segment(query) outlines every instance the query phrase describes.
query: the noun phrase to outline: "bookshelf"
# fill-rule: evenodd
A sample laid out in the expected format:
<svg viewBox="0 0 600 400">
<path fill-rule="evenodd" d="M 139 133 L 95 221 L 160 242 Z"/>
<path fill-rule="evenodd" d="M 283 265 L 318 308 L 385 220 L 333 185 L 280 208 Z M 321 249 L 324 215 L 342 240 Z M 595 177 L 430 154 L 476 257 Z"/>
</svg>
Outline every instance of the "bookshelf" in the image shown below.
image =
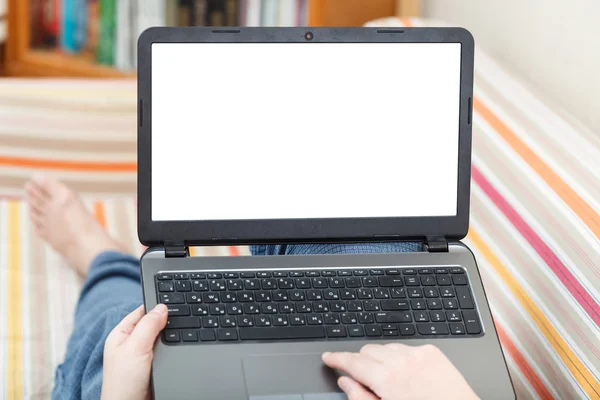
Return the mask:
<svg viewBox="0 0 600 400">
<path fill-rule="evenodd" d="M 30 46 L 32 37 L 31 8 L 33 0 L 8 0 L 8 12 L 7 16 L 8 28 L 4 59 L 4 73 L 9 76 L 45 77 L 124 78 L 134 76 L 134 70 L 122 70 L 112 66 L 99 64 L 93 55 L 85 52 L 73 54 L 62 51 L 35 48 Z M 372 19 L 389 16 L 411 16 L 418 15 L 420 8 L 420 0 L 305 0 L 306 26 L 359 26 Z M 238 0 L 243 4 L 247 4 L 250 0 Z M 269 1 L 291 1 L 295 0 L 265 0 Z M 167 0 L 175 2 L 178 0 Z"/>
</svg>

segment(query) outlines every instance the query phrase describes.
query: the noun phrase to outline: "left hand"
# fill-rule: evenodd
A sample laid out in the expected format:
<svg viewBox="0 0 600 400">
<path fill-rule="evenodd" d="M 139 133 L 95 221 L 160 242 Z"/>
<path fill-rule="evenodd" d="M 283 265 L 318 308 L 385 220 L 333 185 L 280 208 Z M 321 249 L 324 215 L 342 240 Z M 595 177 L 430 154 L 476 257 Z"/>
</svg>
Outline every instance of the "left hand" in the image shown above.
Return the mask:
<svg viewBox="0 0 600 400">
<path fill-rule="evenodd" d="M 104 350 L 103 382 L 101 400 L 145 400 L 151 398 L 150 381 L 150 374 L 153 355 L 154 342 L 166 324 L 168 313 L 167 307 L 163 304 L 159 304 L 155 308 L 145 315 L 143 306 L 141 306 L 127 316 L 111 331 L 106 340 Z"/>
</svg>

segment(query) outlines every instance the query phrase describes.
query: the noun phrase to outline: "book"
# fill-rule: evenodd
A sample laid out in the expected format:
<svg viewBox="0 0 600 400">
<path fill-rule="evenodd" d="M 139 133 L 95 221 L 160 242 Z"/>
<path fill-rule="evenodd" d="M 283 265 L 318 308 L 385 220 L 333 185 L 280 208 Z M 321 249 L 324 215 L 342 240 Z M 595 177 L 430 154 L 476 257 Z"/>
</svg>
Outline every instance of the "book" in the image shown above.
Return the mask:
<svg viewBox="0 0 600 400">
<path fill-rule="evenodd" d="M 166 2 L 165 9 L 166 7 L 166 16 L 165 25 L 168 26 L 177 26 L 178 24 L 178 4 L 177 0 L 165 0 Z"/>
<path fill-rule="evenodd" d="M 87 0 L 87 22 L 87 35 L 86 42 L 84 47 L 84 51 L 86 55 L 95 54 L 96 49 L 98 45 L 99 37 L 99 11 L 98 0 Z"/>
<path fill-rule="evenodd" d="M 194 0 L 193 7 L 192 6 L 193 12 L 193 21 L 189 24 L 194 26 L 206 25 L 207 15 L 207 0 Z"/>
<path fill-rule="evenodd" d="M 225 26 L 225 15 L 226 9 L 224 0 L 207 0 L 206 17 L 207 15 L 205 26 Z M 199 24 L 197 20 L 195 24 Z"/>
<path fill-rule="evenodd" d="M 178 0 L 178 21 L 177 26 L 190 26 L 194 25 L 193 10 L 193 0 Z"/>
<path fill-rule="evenodd" d="M 77 19 L 76 5 L 77 0 L 62 0 L 62 13 L 60 35 L 60 45 L 62 50 L 72 53 L 77 51 L 77 47 L 75 39 L 75 34 Z"/>
<path fill-rule="evenodd" d="M 238 23 L 239 11 L 239 4 L 238 0 L 226 0 L 225 7 L 225 26 L 237 26 L 239 22 Z"/>
<path fill-rule="evenodd" d="M 260 26 L 270 27 L 277 26 L 278 12 L 278 0 L 262 0 L 261 11 Z"/>
<path fill-rule="evenodd" d="M 131 41 L 134 40 L 132 29 L 134 2 L 137 0 L 118 0 L 117 3 L 116 14 L 114 60 L 114 64 L 117 68 L 126 70 L 133 68 L 133 55 L 130 46 Z"/>
<path fill-rule="evenodd" d="M 89 22 L 88 17 L 88 7 L 87 0 L 76 0 L 75 15 L 76 19 L 75 30 L 75 36 L 74 40 L 78 51 L 83 49 L 87 41 L 88 35 L 88 31 L 87 26 Z"/>
<path fill-rule="evenodd" d="M 115 25 L 116 19 L 116 0 L 99 0 L 99 41 L 97 49 L 97 61 L 102 64 L 110 65 L 114 64 Z"/>
<path fill-rule="evenodd" d="M 295 0 L 279 0 L 279 6 L 276 26 L 294 26 L 296 21 L 295 20 L 296 5 Z"/>
<path fill-rule="evenodd" d="M 242 23 L 246 26 L 261 26 L 261 0 L 247 0 L 245 10 L 245 21 Z"/>
</svg>

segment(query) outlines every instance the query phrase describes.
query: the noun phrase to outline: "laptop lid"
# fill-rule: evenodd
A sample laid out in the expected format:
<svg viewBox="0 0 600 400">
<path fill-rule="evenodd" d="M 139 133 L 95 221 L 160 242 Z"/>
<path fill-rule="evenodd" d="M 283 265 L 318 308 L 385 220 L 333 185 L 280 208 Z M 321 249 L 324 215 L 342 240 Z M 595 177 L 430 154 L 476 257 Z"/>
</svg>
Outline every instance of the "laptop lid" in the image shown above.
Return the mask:
<svg viewBox="0 0 600 400">
<path fill-rule="evenodd" d="M 145 246 L 172 243 L 191 245 L 260 243 L 422 240 L 427 236 L 443 236 L 449 239 L 461 239 L 467 234 L 469 217 L 471 122 L 474 42 L 468 31 L 460 28 L 424 28 L 388 29 L 366 28 L 151 28 L 140 36 L 138 47 L 138 235 Z"/>
</svg>

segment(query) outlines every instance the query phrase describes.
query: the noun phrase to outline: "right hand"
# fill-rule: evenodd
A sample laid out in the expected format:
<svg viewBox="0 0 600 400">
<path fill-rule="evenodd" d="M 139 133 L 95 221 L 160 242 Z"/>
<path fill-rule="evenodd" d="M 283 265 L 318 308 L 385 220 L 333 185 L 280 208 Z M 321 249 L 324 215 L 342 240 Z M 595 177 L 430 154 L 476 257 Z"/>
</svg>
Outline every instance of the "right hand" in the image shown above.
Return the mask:
<svg viewBox="0 0 600 400">
<path fill-rule="evenodd" d="M 441 399 L 474 400 L 478 398 L 464 378 L 445 355 L 436 347 L 429 345 L 414 347 L 396 343 L 382 345 L 369 344 L 362 347 L 359 353 L 340 352 L 334 353 L 323 353 L 322 360 L 330 367 L 350 375 L 339 377 L 338 384 L 351 400 L 406 400 L 410 399 L 435 400 Z"/>
</svg>

